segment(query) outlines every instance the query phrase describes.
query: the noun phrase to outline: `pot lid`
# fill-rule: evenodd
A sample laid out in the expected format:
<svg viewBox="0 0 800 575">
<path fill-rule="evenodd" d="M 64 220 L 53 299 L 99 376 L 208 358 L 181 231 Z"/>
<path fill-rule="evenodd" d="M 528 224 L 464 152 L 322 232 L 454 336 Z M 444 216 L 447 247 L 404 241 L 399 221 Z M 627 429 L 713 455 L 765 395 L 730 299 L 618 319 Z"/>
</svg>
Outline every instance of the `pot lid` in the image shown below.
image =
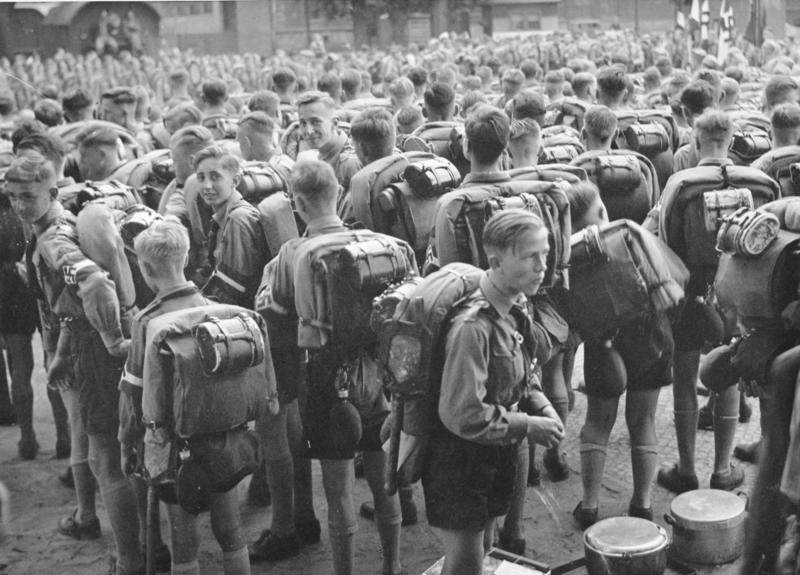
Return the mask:
<svg viewBox="0 0 800 575">
<path fill-rule="evenodd" d="M 684 527 L 696 529 L 706 529 L 737 524 L 743 520 L 747 502 L 741 497 L 727 491 L 711 489 L 698 489 L 678 495 L 671 501 L 670 510 L 677 523 Z"/>
<path fill-rule="evenodd" d="M 609 554 L 631 554 L 648 552 L 666 546 L 668 537 L 664 529 L 652 522 L 644 519 L 632 517 L 613 517 L 598 522 L 586 530 L 584 537 L 586 545 L 602 553 Z"/>
</svg>

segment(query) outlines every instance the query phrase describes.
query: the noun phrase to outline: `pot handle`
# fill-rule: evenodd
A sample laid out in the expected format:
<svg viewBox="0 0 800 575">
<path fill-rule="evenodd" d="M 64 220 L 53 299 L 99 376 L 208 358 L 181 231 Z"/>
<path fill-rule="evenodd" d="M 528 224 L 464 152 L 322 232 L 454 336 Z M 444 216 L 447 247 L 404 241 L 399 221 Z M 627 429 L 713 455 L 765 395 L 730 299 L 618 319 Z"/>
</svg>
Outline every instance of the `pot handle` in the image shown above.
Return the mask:
<svg viewBox="0 0 800 575">
<path fill-rule="evenodd" d="M 675 519 L 671 514 L 667 513 L 665 513 L 663 517 L 665 522 L 670 525 L 674 527 L 675 527 L 677 523 Z"/>
<path fill-rule="evenodd" d="M 740 498 L 744 499 L 745 503 L 745 510 L 749 510 L 750 503 L 750 499 L 749 494 L 744 491 L 739 490 L 735 494 Z"/>
</svg>

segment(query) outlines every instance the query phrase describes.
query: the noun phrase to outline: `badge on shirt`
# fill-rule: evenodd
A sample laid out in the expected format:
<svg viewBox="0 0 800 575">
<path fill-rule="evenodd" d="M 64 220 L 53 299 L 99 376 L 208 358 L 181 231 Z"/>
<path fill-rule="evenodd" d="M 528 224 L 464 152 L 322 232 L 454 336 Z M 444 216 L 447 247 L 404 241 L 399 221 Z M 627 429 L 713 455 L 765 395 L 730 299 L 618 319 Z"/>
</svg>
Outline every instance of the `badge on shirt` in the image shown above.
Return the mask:
<svg viewBox="0 0 800 575">
<path fill-rule="evenodd" d="M 62 267 L 62 271 L 65 283 L 72 286 L 77 285 L 77 270 L 76 266 L 72 265 L 66 265 Z"/>
</svg>

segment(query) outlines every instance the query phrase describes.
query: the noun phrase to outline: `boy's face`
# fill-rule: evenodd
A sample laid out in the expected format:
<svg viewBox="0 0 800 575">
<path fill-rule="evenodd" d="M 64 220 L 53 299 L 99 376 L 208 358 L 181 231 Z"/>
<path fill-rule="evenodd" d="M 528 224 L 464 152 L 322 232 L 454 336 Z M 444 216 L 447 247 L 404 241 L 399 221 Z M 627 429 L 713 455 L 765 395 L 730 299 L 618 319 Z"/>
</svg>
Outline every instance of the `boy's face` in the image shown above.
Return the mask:
<svg viewBox="0 0 800 575">
<path fill-rule="evenodd" d="M 6 193 L 17 216 L 26 224 L 32 224 L 40 220 L 48 212 L 54 197 L 52 191 L 55 185 L 55 181 L 46 181 L 42 182 L 6 182 Z"/>
<path fill-rule="evenodd" d="M 310 149 L 318 149 L 325 145 L 333 136 L 335 129 L 335 122 L 333 118 L 333 112 L 322 101 L 300 106 L 298 110 L 299 120 L 299 127 L 302 135 Z"/>
<path fill-rule="evenodd" d="M 549 252 L 548 235 L 547 229 L 543 227 L 536 230 L 527 230 L 518 237 L 514 248 L 509 248 L 496 255 L 497 260 L 492 267 L 495 272 L 495 277 L 503 283 L 503 288 L 509 293 L 522 293 L 528 296 L 535 295 L 544 280 L 547 256 Z"/>
<path fill-rule="evenodd" d="M 238 176 L 232 173 L 222 166 L 221 159 L 217 158 L 207 158 L 198 165 L 196 171 L 196 176 L 198 181 L 202 187 L 201 193 L 204 201 L 210 206 L 215 209 L 219 208 L 230 199 L 238 182 Z"/>
</svg>

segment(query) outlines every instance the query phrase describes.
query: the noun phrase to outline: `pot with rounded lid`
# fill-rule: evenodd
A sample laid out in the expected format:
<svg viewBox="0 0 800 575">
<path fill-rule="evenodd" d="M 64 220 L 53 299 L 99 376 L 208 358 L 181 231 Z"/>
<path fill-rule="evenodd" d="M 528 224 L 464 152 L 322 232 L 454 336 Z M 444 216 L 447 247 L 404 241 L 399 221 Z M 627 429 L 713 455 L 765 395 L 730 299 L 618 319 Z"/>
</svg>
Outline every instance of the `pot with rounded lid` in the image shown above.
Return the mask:
<svg viewBox="0 0 800 575">
<path fill-rule="evenodd" d="M 747 501 L 740 495 L 721 490 L 709 489 L 698 489 L 681 494 L 674 498 L 670 505 L 670 512 L 664 516 L 665 521 L 672 526 L 672 541 L 671 552 L 678 558 L 688 562 L 709 565 L 729 563 L 737 559 L 743 551 L 745 533 L 744 529 Z"/>
<path fill-rule="evenodd" d="M 613 517 L 597 522 L 584 532 L 584 548 L 588 575 L 662 575 L 666 568 L 666 549 L 670 540 L 666 530 L 660 526 L 648 520 L 632 517 Z"/>
</svg>

